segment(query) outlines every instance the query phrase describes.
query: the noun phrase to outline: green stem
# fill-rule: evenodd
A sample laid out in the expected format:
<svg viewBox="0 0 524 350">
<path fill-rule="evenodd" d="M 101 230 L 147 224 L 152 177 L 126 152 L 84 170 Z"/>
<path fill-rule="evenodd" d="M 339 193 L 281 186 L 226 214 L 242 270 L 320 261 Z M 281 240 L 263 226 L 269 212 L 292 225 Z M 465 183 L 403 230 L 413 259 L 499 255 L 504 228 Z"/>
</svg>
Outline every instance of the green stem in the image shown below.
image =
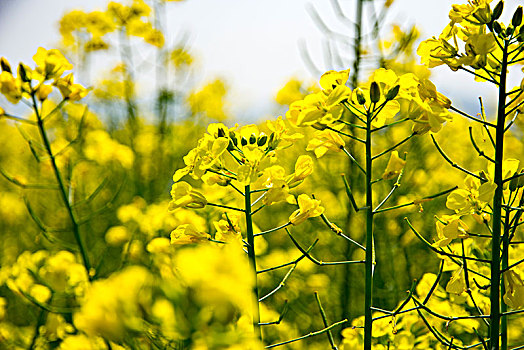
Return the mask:
<svg viewBox="0 0 524 350">
<path fill-rule="evenodd" d="M 67 191 L 60 171 L 57 166 L 55 157 L 52 151 L 50 142 L 44 125 L 44 121 L 38 109 L 34 91 L 31 95 L 34 109 L 37 120 L 37 126 L 53 169 L 58 185 L 62 200 L 72 223 L 73 234 L 78 246 L 89 280 L 92 280 L 91 269 L 91 265 L 89 261 L 86 249 L 82 241 L 79 230 L 79 225 L 68 197 Z"/>
<path fill-rule="evenodd" d="M 254 294 L 256 299 L 253 309 L 253 325 L 256 337 L 261 340 L 262 339 L 261 330 L 259 325 L 260 321 L 259 299 L 257 281 L 255 248 L 254 247 L 254 237 L 252 217 L 251 208 L 251 197 L 250 186 L 246 185 L 244 193 L 245 193 L 245 204 L 244 209 L 246 221 L 246 231 L 247 239 L 248 247 L 247 245 L 249 259 L 255 278 L 253 289 Z"/>
<path fill-rule="evenodd" d="M 365 156 L 366 160 L 366 168 L 365 172 L 366 178 L 366 243 L 365 266 L 365 306 L 364 315 L 365 319 L 364 324 L 364 350 L 371 350 L 372 336 L 372 301 L 373 283 L 374 261 L 373 216 L 372 179 L 372 167 L 371 122 L 371 115 L 368 115 L 366 134 Z"/>
<path fill-rule="evenodd" d="M 500 310 L 500 259 L 501 213 L 502 209 L 503 191 L 503 182 L 502 171 L 504 138 L 505 120 L 506 81 L 507 61 L 507 42 L 503 50 L 501 70 L 500 71 L 500 82 L 498 92 L 497 124 L 496 129 L 495 146 L 495 161 L 494 182 L 497 186 L 493 200 L 492 240 L 491 252 L 492 250 L 491 265 L 491 285 L 490 292 L 491 310 L 490 325 L 491 323 L 489 346 L 491 350 L 499 350 L 499 338 L 501 311 Z M 505 330 L 503 330 L 503 337 L 505 334 Z"/>
</svg>

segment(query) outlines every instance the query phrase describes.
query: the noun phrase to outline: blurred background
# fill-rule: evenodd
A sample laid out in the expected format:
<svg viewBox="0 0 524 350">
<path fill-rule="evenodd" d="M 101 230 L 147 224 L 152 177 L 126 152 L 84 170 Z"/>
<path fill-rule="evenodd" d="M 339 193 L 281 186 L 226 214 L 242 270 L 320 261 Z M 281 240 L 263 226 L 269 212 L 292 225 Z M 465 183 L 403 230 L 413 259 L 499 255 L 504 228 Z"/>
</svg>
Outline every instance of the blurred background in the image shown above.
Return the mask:
<svg viewBox="0 0 524 350">
<path fill-rule="evenodd" d="M 171 3 L 163 13 L 167 43 L 183 40 L 197 60 L 198 69 L 194 79 L 205 82 L 219 77 L 228 82 L 231 113 L 238 120 L 260 120 L 275 113 L 274 106 L 270 103 L 282 85 L 291 77 L 316 81 L 325 70 L 347 68 L 326 59 L 328 42 L 338 41 L 337 48 L 348 64 L 352 63 L 353 53 L 350 40 L 354 35 L 354 23 L 357 1 L 343 0 L 338 2 L 346 19 L 340 19 L 340 11 L 331 0 L 268 0 L 264 1 L 248 0 L 244 1 L 228 0 L 192 0 Z M 0 53 L 13 62 L 29 61 L 39 45 L 48 48 L 59 47 L 58 21 L 64 13 L 76 8 L 88 11 L 105 8 L 107 2 L 103 0 L 45 0 L 1 0 L 0 5 Z M 421 34 L 417 43 L 432 36 L 437 36 L 449 20 L 447 15 L 451 5 L 458 1 L 446 0 L 395 0 L 381 22 L 381 37 L 389 37 L 394 22 L 405 29 L 415 24 Z M 455 84 L 456 76 L 446 67 L 434 68 L 432 79 L 443 93 L 460 100 L 465 100 L 464 94 L 473 92 L 478 95 L 492 92 L 483 90 L 483 84 L 475 84 L 469 76 L 459 84 Z M 381 2 L 374 2 L 365 7 L 363 15 L 364 24 L 369 26 L 363 29 L 364 43 L 372 44 L 369 24 L 381 7 Z M 319 23 L 319 19 L 334 33 L 327 41 L 325 28 Z M 314 65 L 306 63 L 305 55 L 306 51 Z M 518 0 L 507 1 L 509 6 Z M 368 64 L 369 69 L 376 67 Z M 344 37 L 349 40 L 337 40 Z"/>
</svg>

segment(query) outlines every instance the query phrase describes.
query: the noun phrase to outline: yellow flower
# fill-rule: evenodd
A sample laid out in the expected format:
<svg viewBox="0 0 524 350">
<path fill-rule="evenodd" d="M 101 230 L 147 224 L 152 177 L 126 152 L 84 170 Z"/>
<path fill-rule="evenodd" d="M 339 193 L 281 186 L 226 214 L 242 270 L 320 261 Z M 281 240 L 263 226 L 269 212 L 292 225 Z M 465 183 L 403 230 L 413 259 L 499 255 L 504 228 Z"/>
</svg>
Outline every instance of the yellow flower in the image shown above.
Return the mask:
<svg viewBox="0 0 524 350">
<path fill-rule="evenodd" d="M 458 50 L 457 48 L 451 45 L 445 40 L 443 38 L 435 39 L 437 38 L 433 38 L 422 41 L 417 49 L 417 53 L 421 58 L 421 63 L 431 68 L 441 65 L 445 63 L 453 70 L 457 70 L 460 65 L 455 58 L 457 56 Z"/>
<path fill-rule="evenodd" d="M 83 298 L 80 309 L 73 316 L 75 327 L 91 336 L 101 336 L 111 341 L 122 342 L 128 331 L 133 332 L 142 331 L 144 326 L 144 310 L 148 310 L 152 295 L 153 277 L 146 268 L 139 266 L 130 266 L 111 275 L 106 279 L 98 280 L 92 284 Z"/>
<path fill-rule="evenodd" d="M 171 62 L 173 63 L 176 68 L 185 67 L 191 66 L 194 60 L 190 53 L 183 47 L 181 46 L 179 47 L 174 48 L 170 55 Z"/>
<path fill-rule="evenodd" d="M 331 91 L 335 89 L 339 86 L 345 86 L 348 79 L 350 70 L 348 68 L 347 70 L 339 71 L 330 70 L 322 75 L 319 82 L 323 90 Z"/>
<path fill-rule="evenodd" d="M 170 236 L 171 240 L 171 244 L 180 245 L 194 243 L 203 241 L 207 241 L 210 237 L 210 235 L 204 232 L 200 232 L 191 224 L 182 224 L 184 225 L 179 225 L 176 229 L 171 232 Z"/>
<path fill-rule="evenodd" d="M 263 203 L 266 205 L 270 205 L 281 201 L 286 200 L 289 195 L 289 186 L 285 179 L 285 171 L 283 167 L 277 165 L 266 168 L 263 176 L 266 179 L 263 186 L 268 189 L 265 193 L 263 199 Z"/>
<path fill-rule="evenodd" d="M 419 79 L 411 73 L 401 75 L 400 80 L 401 89 L 399 93 L 401 100 L 403 111 L 414 121 L 413 131 L 418 134 L 422 134 L 430 131 L 437 132 L 442 128 L 442 124 L 453 118 L 447 109 L 451 106 L 451 101 L 445 96 L 437 91 L 433 83 L 426 79 Z"/>
<path fill-rule="evenodd" d="M 514 309 L 521 309 L 524 305 L 524 283 L 521 278 L 514 270 L 509 270 L 504 273 L 504 284 L 506 292 L 503 297 L 504 302 L 510 307 Z"/>
<path fill-rule="evenodd" d="M 131 233 L 129 232 L 125 226 L 114 226 L 110 228 L 109 228 L 105 235 L 105 240 L 108 245 L 113 246 L 119 246 L 123 244 L 128 241 L 131 237 Z"/>
<path fill-rule="evenodd" d="M 153 254 L 165 254 L 169 252 L 170 250 L 170 245 L 171 243 L 169 239 L 165 237 L 157 237 L 152 240 L 147 244 L 146 249 L 149 252 Z"/>
<path fill-rule="evenodd" d="M 228 214 L 222 214 L 223 219 L 214 222 L 213 224 L 216 230 L 215 239 L 222 241 L 230 241 L 235 240 L 241 242 L 242 239 L 239 222 L 240 220 L 240 215 L 235 213 Z"/>
<path fill-rule="evenodd" d="M 307 177 L 313 172 L 313 161 L 311 157 L 307 155 L 300 155 L 295 164 L 295 170 L 294 174 L 290 175 L 287 181 L 290 187 L 294 187 L 298 185 Z"/>
<path fill-rule="evenodd" d="M 304 99 L 305 95 L 302 89 L 302 82 L 297 79 L 290 79 L 278 92 L 275 99 L 278 104 L 283 105 L 289 105 L 293 102 Z"/>
<path fill-rule="evenodd" d="M 446 291 L 449 293 L 460 295 L 461 294 L 466 290 L 466 282 L 464 277 L 464 273 L 462 268 L 461 268 L 454 273 L 446 286 Z"/>
<path fill-rule="evenodd" d="M 21 100 L 22 96 L 22 87 L 21 89 L 22 84 L 20 80 L 13 77 L 12 73 L 7 71 L 3 71 L 0 75 L 0 92 L 6 97 L 9 102 L 13 104 L 17 104 Z"/>
<path fill-rule="evenodd" d="M 63 55 L 59 50 L 53 49 L 47 50 L 41 47 L 39 47 L 36 54 L 32 57 L 36 64 L 35 72 L 41 75 L 38 80 L 46 80 L 55 78 L 59 78 L 64 72 L 73 68 L 73 67 Z"/>
<path fill-rule="evenodd" d="M 329 150 L 337 152 L 341 152 L 342 149 L 345 145 L 345 143 L 338 133 L 328 129 L 324 129 L 326 130 L 316 131 L 313 138 L 309 141 L 306 150 L 309 151 L 314 151 L 317 158 L 321 157 Z"/>
<path fill-rule="evenodd" d="M 382 178 L 385 180 L 389 180 L 395 178 L 401 171 L 405 165 L 406 161 L 399 157 L 398 152 L 399 151 L 393 151 L 392 150 L 391 155 L 384 173 L 383 172 Z"/>
<path fill-rule="evenodd" d="M 207 203 L 207 201 L 203 194 L 197 191 L 193 190 L 191 185 L 184 181 L 173 184 L 171 191 L 171 195 L 172 199 L 169 204 L 168 210 L 172 211 L 178 208 L 203 208 Z"/>
<path fill-rule="evenodd" d="M 74 78 L 72 73 L 71 73 L 62 78 L 57 78 L 53 84 L 59 89 L 64 99 L 68 99 L 72 101 L 77 101 L 81 99 L 87 95 L 88 90 L 79 84 L 74 84 Z"/>
<path fill-rule="evenodd" d="M 290 215 L 289 220 L 293 225 L 298 225 L 302 223 L 309 218 L 314 217 L 318 217 L 324 212 L 324 208 L 320 204 L 320 200 L 313 199 L 309 198 L 306 194 L 302 194 L 298 196 L 298 203 L 299 209 L 298 209 Z"/>
<path fill-rule="evenodd" d="M 187 101 L 193 115 L 204 115 L 213 120 L 220 121 L 227 120 L 228 106 L 225 100 L 227 92 L 226 84 L 221 79 L 217 79 L 207 84 L 199 90 L 194 91 L 188 96 Z"/>
<path fill-rule="evenodd" d="M 438 247 L 442 247 L 448 245 L 453 239 L 460 238 L 467 238 L 468 236 L 467 229 L 468 231 L 468 226 L 462 221 L 458 215 L 444 215 L 440 219 L 436 221 L 436 228 L 439 241 L 435 242 Z"/>
<path fill-rule="evenodd" d="M 38 86 L 38 88 L 36 92 L 36 97 L 41 101 L 42 101 L 46 100 L 48 96 L 52 91 L 52 87 L 48 85 L 42 84 Z"/>
<path fill-rule="evenodd" d="M 474 214 L 482 214 L 483 209 L 485 208 L 492 199 L 496 188 L 496 185 L 492 182 L 486 182 L 481 184 L 480 180 L 468 174 L 464 181 L 467 189 L 457 189 L 450 193 L 450 194 L 447 198 L 446 206 L 451 210 L 455 210 L 457 214 L 461 215 Z"/>
</svg>

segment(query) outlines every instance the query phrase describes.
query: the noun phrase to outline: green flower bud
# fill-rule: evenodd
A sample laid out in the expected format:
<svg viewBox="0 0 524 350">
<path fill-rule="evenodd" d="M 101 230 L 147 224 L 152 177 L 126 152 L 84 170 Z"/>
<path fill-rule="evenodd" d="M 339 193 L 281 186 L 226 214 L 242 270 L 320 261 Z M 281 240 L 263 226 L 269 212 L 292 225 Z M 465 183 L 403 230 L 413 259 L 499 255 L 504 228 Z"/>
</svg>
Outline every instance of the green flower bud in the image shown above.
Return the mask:
<svg viewBox="0 0 524 350">
<path fill-rule="evenodd" d="M 259 146 L 263 146 L 266 142 L 268 139 L 269 138 L 265 135 L 262 135 L 257 141 L 257 145 Z"/>
<path fill-rule="evenodd" d="M 511 24 L 516 28 L 517 27 L 522 23 L 523 11 L 523 10 L 522 6 L 518 6 L 512 18 Z"/>
<path fill-rule="evenodd" d="M 26 66 L 25 68 L 24 64 L 20 63 L 18 67 L 18 73 L 20 77 L 20 79 L 24 82 L 30 82 L 31 80 L 27 73 Z"/>
<path fill-rule="evenodd" d="M 370 90 L 370 98 L 371 102 L 375 103 L 379 101 L 380 99 L 380 89 L 379 85 L 375 82 L 374 81 L 371 83 Z"/>
<path fill-rule="evenodd" d="M 517 187 L 519 188 L 524 187 L 524 175 L 520 176 L 519 175 L 518 180 Z M 524 169 L 521 169 L 519 173 L 520 174 L 524 174 Z"/>
<path fill-rule="evenodd" d="M 499 19 L 502 13 L 504 4 L 502 0 L 498 2 L 493 11 L 492 17 L 492 21 L 495 21 Z"/>
<path fill-rule="evenodd" d="M 3 57 L 0 59 L 0 63 L 2 71 L 5 71 L 9 73 L 13 73 L 12 72 L 10 65 L 7 60 Z"/>
<path fill-rule="evenodd" d="M 393 100 L 398 94 L 400 87 L 400 85 L 396 85 L 387 92 L 386 96 L 386 100 Z"/>
<path fill-rule="evenodd" d="M 242 137 L 241 140 L 241 144 L 242 146 L 246 146 L 248 143 L 247 139 L 244 137 Z"/>
<path fill-rule="evenodd" d="M 257 140 L 256 136 L 253 134 L 251 134 L 249 138 L 249 144 L 255 144 Z"/>
<path fill-rule="evenodd" d="M 523 41 L 524 43 L 524 26 L 522 27 L 520 27 L 520 29 L 519 33 L 517 37 L 517 41 L 522 43 Z"/>
<path fill-rule="evenodd" d="M 512 178 L 509 183 L 509 188 L 511 192 L 515 191 L 518 187 L 519 177 L 514 177 L 516 178 Z M 517 174 L 518 173 L 514 173 L 513 176 L 516 176 Z"/>
<path fill-rule="evenodd" d="M 502 31 L 503 30 L 500 23 L 497 21 L 496 20 L 493 24 L 493 29 L 496 34 L 500 34 Z"/>
<path fill-rule="evenodd" d="M 487 182 L 488 180 L 488 178 L 484 170 L 481 170 L 479 173 L 480 178 L 480 182 L 483 183 Z"/>
<path fill-rule="evenodd" d="M 236 136 L 234 132 L 230 131 L 229 133 L 229 137 L 233 142 L 234 146 L 237 146 L 238 145 L 238 141 Z"/>
<path fill-rule="evenodd" d="M 356 88 L 354 91 L 356 95 L 357 99 L 357 101 L 360 105 L 364 105 L 366 102 L 366 101 L 365 97 L 361 88 Z"/>
</svg>

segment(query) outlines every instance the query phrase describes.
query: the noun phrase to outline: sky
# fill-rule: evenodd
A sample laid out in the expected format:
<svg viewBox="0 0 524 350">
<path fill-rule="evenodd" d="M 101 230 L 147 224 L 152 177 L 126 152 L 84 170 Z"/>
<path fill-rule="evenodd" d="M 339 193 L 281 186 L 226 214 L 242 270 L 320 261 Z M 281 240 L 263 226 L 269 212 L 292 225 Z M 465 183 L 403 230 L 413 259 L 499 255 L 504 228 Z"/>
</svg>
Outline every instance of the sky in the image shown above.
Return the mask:
<svg viewBox="0 0 524 350">
<path fill-rule="evenodd" d="M 323 35 L 312 19 L 308 8 L 314 7 L 328 25 L 337 32 L 352 34 L 352 29 L 338 21 L 329 0 L 188 0 L 183 2 L 167 3 L 165 16 L 168 21 L 167 35 L 174 41 L 187 34 L 191 50 L 199 59 L 198 79 L 204 81 L 219 77 L 225 78 L 231 90 L 230 96 L 234 113 L 240 117 L 257 118 L 254 114 L 272 114 L 272 108 L 270 104 L 279 88 L 292 76 L 311 78 L 318 81 L 318 73 L 307 68 L 298 46 L 306 47 L 321 71 L 333 68 L 323 63 Z M 64 13 L 77 7 L 85 10 L 104 9 L 107 0 L 0 0 L 0 55 L 5 57 L 14 65 L 20 61 L 29 62 L 39 46 L 50 48 L 55 47 L 59 41 L 57 22 Z M 405 28 L 415 23 L 422 32 L 422 39 L 438 35 L 449 21 L 448 13 L 452 3 L 461 3 L 461 0 L 396 0 L 386 18 L 384 28 L 389 28 L 390 23 L 399 23 Z M 435 69 L 433 78 L 438 89 L 451 96 L 458 96 L 460 101 L 468 97 L 466 92 L 478 95 L 486 90 L 468 76 L 462 76 L 465 82 L 457 83 L 457 75 L 452 73 L 445 66 Z M 338 0 L 347 17 L 353 17 L 356 0 Z M 371 15 L 368 10 L 364 17 Z"/>
</svg>

